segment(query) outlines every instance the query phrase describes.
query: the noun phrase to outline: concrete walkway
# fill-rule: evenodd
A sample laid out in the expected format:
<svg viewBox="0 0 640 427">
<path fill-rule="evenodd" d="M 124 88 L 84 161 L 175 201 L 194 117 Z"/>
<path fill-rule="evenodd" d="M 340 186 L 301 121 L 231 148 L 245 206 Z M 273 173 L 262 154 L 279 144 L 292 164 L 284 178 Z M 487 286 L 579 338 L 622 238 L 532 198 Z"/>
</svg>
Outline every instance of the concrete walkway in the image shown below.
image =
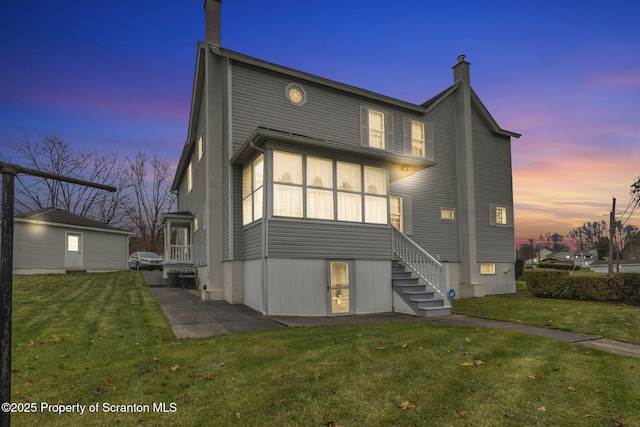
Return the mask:
<svg viewBox="0 0 640 427">
<path fill-rule="evenodd" d="M 398 321 L 428 323 L 459 327 L 482 328 L 490 328 L 550 338 L 564 342 L 577 344 L 621 355 L 640 358 L 640 346 L 620 342 L 593 335 L 531 326 L 500 321 L 457 315 L 433 318 L 427 318 L 396 313 L 388 313 L 332 317 L 314 317 L 264 316 L 258 312 L 242 304 L 230 304 L 223 301 L 205 302 L 200 299 L 199 291 L 165 287 L 161 272 L 148 272 L 143 272 L 147 286 L 165 312 L 174 333 L 179 338 L 202 338 L 223 334 L 278 329 L 289 327 L 317 326 L 347 324 L 365 324 Z"/>
</svg>

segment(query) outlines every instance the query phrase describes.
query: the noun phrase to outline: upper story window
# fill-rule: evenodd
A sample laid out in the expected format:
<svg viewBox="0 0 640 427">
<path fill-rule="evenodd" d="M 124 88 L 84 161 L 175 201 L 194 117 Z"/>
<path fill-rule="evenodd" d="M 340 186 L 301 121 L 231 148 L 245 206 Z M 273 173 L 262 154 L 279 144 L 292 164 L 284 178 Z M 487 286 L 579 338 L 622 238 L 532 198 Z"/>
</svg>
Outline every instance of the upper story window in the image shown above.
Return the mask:
<svg viewBox="0 0 640 427">
<path fill-rule="evenodd" d="M 377 110 L 368 108 L 363 106 L 361 109 L 361 146 L 384 150 L 393 150 L 393 114 L 384 112 Z"/>
<path fill-rule="evenodd" d="M 192 190 L 193 186 L 193 171 L 192 162 L 190 162 L 187 169 L 187 192 L 189 192 Z"/>
<path fill-rule="evenodd" d="M 510 228 L 514 226 L 513 221 L 513 207 L 511 206 L 505 205 L 489 204 L 489 215 L 490 225 L 493 226 L 505 227 Z"/>
<path fill-rule="evenodd" d="M 507 224 L 507 211 L 506 207 L 497 206 L 495 211 L 496 219 L 496 224 L 500 224 L 505 225 Z"/>
<path fill-rule="evenodd" d="M 412 150 L 412 154 L 416 156 L 423 157 L 425 156 L 425 147 L 424 128 L 424 124 L 420 122 L 412 121 L 411 126 L 411 134 Z"/>
<path fill-rule="evenodd" d="M 334 220 L 333 161 L 314 157 L 307 157 L 306 166 L 306 180 L 307 186 L 306 190 L 307 210 L 307 218 Z"/>
<path fill-rule="evenodd" d="M 403 136 L 404 154 L 424 158 L 428 160 L 434 160 L 434 125 L 431 123 L 425 123 L 421 121 L 414 120 L 405 116 L 403 119 Z"/>
<path fill-rule="evenodd" d="M 385 141 L 384 114 L 381 112 L 373 110 L 369 110 L 369 146 L 374 148 L 383 149 L 385 148 Z"/>
<path fill-rule="evenodd" d="M 242 193 L 243 215 L 243 226 L 261 218 L 262 218 L 263 208 L 264 163 L 264 157 L 261 155 L 250 164 L 242 171 Z"/>
<path fill-rule="evenodd" d="M 203 140 L 204 133 L 202 133 L 198 139 L 197 144 L 197 150 L 198 160 L 199 160 L 203 157 L 204 151 L 204 138 Z"/>
</svg>

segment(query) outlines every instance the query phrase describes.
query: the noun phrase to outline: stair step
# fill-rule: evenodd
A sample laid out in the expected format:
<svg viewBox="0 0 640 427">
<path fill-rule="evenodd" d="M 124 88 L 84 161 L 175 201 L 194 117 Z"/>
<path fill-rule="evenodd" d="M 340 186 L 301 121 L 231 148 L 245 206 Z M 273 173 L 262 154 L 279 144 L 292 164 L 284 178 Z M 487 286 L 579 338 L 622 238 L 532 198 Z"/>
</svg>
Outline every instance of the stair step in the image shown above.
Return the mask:
<svg viewBox="0 0 640 427">
<path fill-rule="evenodd" d="M 417 278 L 392 278 L 393 283 L 395 286 L 410 285 L 419 285 L 419 279 Z"/>
<path fill-rule="evenodd" d="M 418 305 L 417 309 L 428 308 L 435 308 L 444 307 L 444 300 L 440 299 L 435 299 L 419 301 L 415 301 L 411 299 L 412 302 L 416 302 Z"/>
<path fill-rule="evenodd" d="M 392 277 L 400 279 L 401 278 L 411 278 L 412 276 L 412 272 L 400 271 L 396 272 L 392 272 Z"/>
<path fill-rule="evenodd" d="M 425 317 L 432 317 L 447 316 L 451 315 L 451 307 L 424 307 L 426 308 L 418 307 L 418 315 Z"/>
</svg>

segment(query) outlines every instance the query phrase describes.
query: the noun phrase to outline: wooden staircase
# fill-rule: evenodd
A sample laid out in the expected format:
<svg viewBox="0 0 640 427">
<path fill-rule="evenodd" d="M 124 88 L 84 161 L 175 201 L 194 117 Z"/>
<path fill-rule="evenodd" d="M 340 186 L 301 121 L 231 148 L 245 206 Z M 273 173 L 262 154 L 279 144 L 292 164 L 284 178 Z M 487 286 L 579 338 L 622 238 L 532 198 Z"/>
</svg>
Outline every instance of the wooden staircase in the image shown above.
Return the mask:
<svg viewBox="0 0 640 427">
<path fill-rule="evenodd" d="M 406 268 L 404 264 L 398 261 L 393 261 L 392 268 L 392 284 L 394 292 L 409 306 L 416 315 L 426 317 L 434 317 L 451 315 L 451 306 L 443 297 L 437 294 L 436 290 L 417 277 L 410 271 Z"/>
</svg>

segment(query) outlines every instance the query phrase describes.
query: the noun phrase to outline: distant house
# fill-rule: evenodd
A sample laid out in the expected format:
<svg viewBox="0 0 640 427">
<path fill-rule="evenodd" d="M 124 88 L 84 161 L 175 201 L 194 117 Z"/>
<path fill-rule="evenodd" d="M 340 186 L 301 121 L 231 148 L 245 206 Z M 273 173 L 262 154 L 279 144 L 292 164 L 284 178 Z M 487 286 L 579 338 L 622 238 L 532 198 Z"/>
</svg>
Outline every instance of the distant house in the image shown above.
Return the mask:
<svg viewBox="0 0 640 427">
<path fill-rule="evenodd" d="M 175 175 L 173 190 L 177 192 L 179 213 L 166 214 L 166 269 L 191 267 L 197 271 L 202 299 L 243 303 L 269 315 L 327 316 L 395 311 L 424 315 L 449 312 L 448 291 L 454 289 L 458 298 L 515 292 L 514 227 L 510 139 L 521 135 L 500 128 L 470 85 L 470 66 L 462 54 L 453 68 L 453 84 L 422 104 L 414 104 L 226 50 L 220 46 L 220 0 L 205 1 L 206 41 L 198 45 L 188 135 Z"/>
<path fill-rule="evenodd" d="M 618 261 L 614 260 L 613 265 L 613 271 L 616 272 L 618 271 L 617 266 L 619 262 L 620 267 L 619 272 L 624 273 L 640 273 L 640 259 L 624 259 Z M 608 273 L 608 260 L 600 260 L 592 263 L 589 267 L 592 272 L 603 273 Z"/>
<path fill-rule="evenodd" d="M 47 208 L 15 216 L 14 235 L 14 254 L 13 265 L 15 274 L 63 273 L 76 271 L 101 272 L 123 270 L 127 270 L 129 232 L 55 208 Z"/>
<path fill-rule="evenodd" d="M 550 253 L 546 255 L 546 261 L 555 262 L 559 262 L 568 263 L 582 267 L 587 267 L 595 261 L 597 261 L 597 249 L 593 249 L 591 250 L 578 251 L 570 252 L 560 252 Z"/>
</svg>

